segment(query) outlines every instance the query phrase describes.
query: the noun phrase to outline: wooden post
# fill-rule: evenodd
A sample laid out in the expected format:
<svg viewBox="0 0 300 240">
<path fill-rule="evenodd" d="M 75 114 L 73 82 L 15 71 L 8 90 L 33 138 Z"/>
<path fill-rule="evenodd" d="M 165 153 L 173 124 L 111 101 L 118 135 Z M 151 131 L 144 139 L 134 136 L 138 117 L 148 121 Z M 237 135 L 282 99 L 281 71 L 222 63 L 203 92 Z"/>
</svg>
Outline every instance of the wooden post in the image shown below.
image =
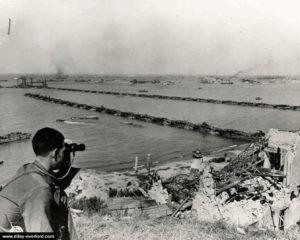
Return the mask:
<svg viewBox="0 0 300 240">
<path fill-rule="evenodd" d="M 150 173 L 150 167 L 151 169 L 150 162 L 150 156 L 152 155 L 148 154 L 147 153 L 147 158 L 146 167 L 148 171 L 148 176 Z"/>
<path fill-rule="evenodd" d="M 11 23 L 11 19 L 9 17 L 8 28 L 8 33 L 6 34 L 10 35 Z"/>
<path fill-rule="evenodd" d="M 135 163 L 134 168 L 135 172 L 138 172 L 138 158 L 136 155 L 135 159 Z"/>
<path fill-rule="evenodd" d="M 177 211 L 173 212 L 174 213 L 170 216 L 174 217 L 177 213 L 177 212 L 181 211 L 180 210 L 183 206 L 189 199 L 189 197 L 187 197 L 176 210 Z"/>
</svg>

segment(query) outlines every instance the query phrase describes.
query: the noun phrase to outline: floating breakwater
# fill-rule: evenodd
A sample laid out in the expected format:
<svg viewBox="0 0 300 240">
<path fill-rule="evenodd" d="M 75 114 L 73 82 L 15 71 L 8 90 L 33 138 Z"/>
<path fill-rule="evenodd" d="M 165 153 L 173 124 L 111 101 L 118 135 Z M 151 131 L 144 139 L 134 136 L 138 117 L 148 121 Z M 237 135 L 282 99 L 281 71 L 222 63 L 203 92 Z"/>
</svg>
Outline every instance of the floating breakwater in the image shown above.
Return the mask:
<svg viewBox="0 0 300 240">
<path fill-rule="evenodd" d="M 175 96 L 157 95 L 146 94 L 138 93 L 139 94 L 133 93 L 120 92 L 106 91 L 86 90 L 82 89 L 64 88 L 47 87 L 50 89 L 68 91 L 82 92 L 89 93 L 101 94 L 112 95 L 122 96 L 139 97 L 147 98 L 160 99 L 176 100 L 181 101 L 190 101 L 197 102 L 210 103 L 217 104 L 234 105 L 248 107 L 267 108 L 271 108 L 281 110 L 287 110 L 300 111 L 300 106 L 296 106 L 283 104 L 271 104 L 259 102 L 243 102 L 227 100 L 211 99 L 198 98 L 184 97 Z"/>
<path fill-rule="evenodd" d="M 150 116 L 150 115 L 131 112 L 126 112 L 119 110 L 107 108 L 103 106 L 96 106 L 78 103 L 50 97 L 51 96 L 45 96 L 38 94 L 26 93 L 25 96 L 45 101 L 77 108 L 89 110 L 129 119 L 133 119 L 144 122 L 150 122 L 158 125 L 167 126 L 189 130 L 199 132 L 205 134 L 211 134 L 233 139 L 238 139 L 246 141 L 256 141 L 265 135 L 262 131 L 254 133 L 249 133 L 237 130 L 229 129 L 223 129 L 212 126 L 205 122 L 201 124 L 197 124 L 193 123 L 183 120 L 172 120 L 167 118 Z"/>
</svg>

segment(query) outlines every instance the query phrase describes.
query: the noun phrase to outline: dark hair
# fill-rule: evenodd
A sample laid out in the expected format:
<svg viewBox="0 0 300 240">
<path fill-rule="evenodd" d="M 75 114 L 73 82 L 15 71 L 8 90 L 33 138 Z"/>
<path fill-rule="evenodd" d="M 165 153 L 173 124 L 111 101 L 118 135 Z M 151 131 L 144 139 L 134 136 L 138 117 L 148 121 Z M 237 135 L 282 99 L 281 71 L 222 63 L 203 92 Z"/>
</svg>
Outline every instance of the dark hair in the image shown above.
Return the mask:
<svg viewBox="0 0 300 240">
<path fill-rule="evenodd" d="M 58 131 L 52 128 L 50 128 L 46 127 L 41 129 L 36 132 L 32 140 L 32 144 L 33 150 L 37 157 L 38 156 L 45 156 L 51 151 L 57 148 L 59 149 L 62 148 L 64 140 L 64 136 Z"/>
</svg>

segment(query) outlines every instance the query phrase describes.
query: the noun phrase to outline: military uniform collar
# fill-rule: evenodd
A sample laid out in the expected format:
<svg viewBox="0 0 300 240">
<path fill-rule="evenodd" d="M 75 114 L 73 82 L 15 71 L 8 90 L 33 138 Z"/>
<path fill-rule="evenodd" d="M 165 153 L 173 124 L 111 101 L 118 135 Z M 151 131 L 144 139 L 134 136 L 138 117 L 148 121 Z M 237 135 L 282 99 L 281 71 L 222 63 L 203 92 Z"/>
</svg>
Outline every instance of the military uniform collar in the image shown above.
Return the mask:
<svg viewBox="0 0 300 240">
<path fill-rule="evenodd" d="M 50 181 L 50 178 L 53 182 L 52 176 L 51 175 L 39 161 L 36 160 L 32 163 L 37 170 L 45 175 Z"/>
</svg>

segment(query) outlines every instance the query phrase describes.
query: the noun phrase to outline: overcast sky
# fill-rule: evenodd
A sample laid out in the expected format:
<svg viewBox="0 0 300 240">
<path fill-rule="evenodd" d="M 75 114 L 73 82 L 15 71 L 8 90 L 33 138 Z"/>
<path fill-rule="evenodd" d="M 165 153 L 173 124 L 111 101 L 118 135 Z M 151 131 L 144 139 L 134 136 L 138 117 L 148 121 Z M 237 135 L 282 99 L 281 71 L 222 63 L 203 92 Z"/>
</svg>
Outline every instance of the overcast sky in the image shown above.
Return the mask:
<svg viewBox="0 0 300 240">
<path fill-rule="evenodd" d="M 55 73 L 58 66 L 63 68 L 65 73 L 136 74 L 234 74 L 240 71 L 252 74 L 300 74 L 299 33 L 300 1 L 296 0 L 155 0 L 93 0 L 73 1 L 63 0 L 57 1 L 31 0 L 0 0 L 0 73 Z M 11 34 L 7 36 L 8 18 L 12 18 Z"/>
</svg>

